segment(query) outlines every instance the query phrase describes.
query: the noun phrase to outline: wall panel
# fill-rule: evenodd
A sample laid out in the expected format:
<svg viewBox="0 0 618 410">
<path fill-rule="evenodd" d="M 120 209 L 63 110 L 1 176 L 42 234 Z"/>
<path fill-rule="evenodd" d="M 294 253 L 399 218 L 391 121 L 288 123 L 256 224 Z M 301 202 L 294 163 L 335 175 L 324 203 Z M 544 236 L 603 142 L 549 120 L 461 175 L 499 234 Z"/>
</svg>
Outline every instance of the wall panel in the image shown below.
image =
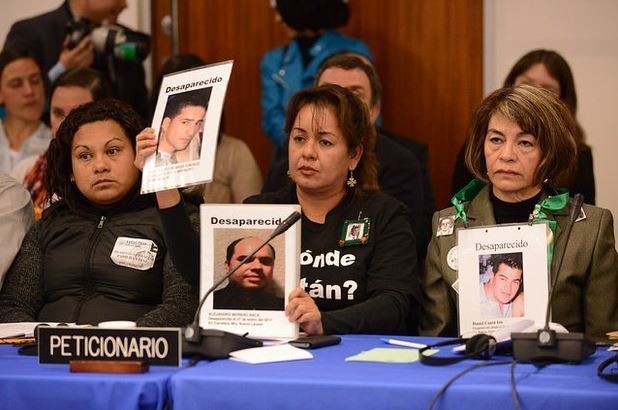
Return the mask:
<svg viewBox="0 0 618 410">
<path fill-rule="evenodd" d="M 373 51 L 384 86 L 383 115 L 385 128 L 405 136 L 415 138 L 430 145 L 430 169 L 439 208 L 448 204 L 451 176 L 456 153 L 465 138 L 471 112 L 482 97 L 482 0 L 349 0 L 352 13 L 349 25 L 342 31 L 364 39 Z M 179 0 L 181 51 L 197 53 L 208 61 L 236 60 L 226 102 L 226 131 L 248 142 L 264 171 L 270 166 L 272 146 L 260 129 L 260 88 L 258 64 L 265 51 L 287 41 L 286 31 L 275 21 L 274 13 L 267 0 Z M 169 52 L 169 41 L 161 34 L 157 20 L 169 9 L 169 0 L 153 0 L 154 64 L 158 64 Z"/>
</svg>

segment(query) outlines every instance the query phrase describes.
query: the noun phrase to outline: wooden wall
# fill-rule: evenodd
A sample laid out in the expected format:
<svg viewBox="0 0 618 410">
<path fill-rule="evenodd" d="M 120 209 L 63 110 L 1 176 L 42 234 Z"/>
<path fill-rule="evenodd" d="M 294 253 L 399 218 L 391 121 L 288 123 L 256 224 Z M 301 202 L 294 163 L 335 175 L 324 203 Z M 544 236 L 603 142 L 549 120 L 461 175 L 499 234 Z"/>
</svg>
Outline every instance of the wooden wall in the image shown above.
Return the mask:
<svg viewBox="0 0 618 410">
<path fill-rule="evenodd" d="M 430 170 L 438 207 L 447 206 L 450 195 L 450 183 L 456 155 L 465 138 L 472 111 L 482 98 L 482 0 L 350 0 L 351 18 L 344 32 L 364 40 L 374 53 L 384 89 L 382 114 L 385 128 L 401 135 L 417 139 L 429 145 L 430 155 Z M 246 141 L 253 151 L 263 171 L 269 168 L 273 147 L 261 130 L 259 61 L 266 50 L 289 41 L 285 31 L 275 20 L 274 11 L 270 8 L 268 0 L 179 0 L 180 18 L 180 52 L 193 52 L 210 62 L 235 59 L 234 68 L 226 99 L 226 132 Z M 171 53 L 170 41 L 159 29 L 162 16 L 169 13 L 169 0 L 152 0 L 153 32 L 153 70 L 155 74 L 162 60 Z"/>
</svg>

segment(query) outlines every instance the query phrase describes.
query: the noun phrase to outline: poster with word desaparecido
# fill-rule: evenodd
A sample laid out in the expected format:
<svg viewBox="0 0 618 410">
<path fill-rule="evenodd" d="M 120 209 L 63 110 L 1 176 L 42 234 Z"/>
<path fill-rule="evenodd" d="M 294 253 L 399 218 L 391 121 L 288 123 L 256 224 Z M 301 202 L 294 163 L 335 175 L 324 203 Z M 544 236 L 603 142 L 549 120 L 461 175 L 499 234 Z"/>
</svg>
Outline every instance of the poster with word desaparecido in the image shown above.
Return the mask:
<svg viewBox="0 0 618 410">
<path fill-rule="evenodd" d="M 272 235 L 274 230 L 291 214 L 300 211 L 300 205 L 228 204 L 204 204 L 200 206 L 201 229 L 201 246 L 200 299 L 215 285 L 221 282 L 206 299 L 199 324 L 205 328 L 222 330 L 256 338 L 294 338 L 298 336 L 298 325 L 289 321 L 284 311 L 290 292 L 299 284 L 300 266 L 299 259 L 300 249 L 301 221 L 296 222 L 285 232 L 275 237 L 260 248 Z M 249 256 L 259 248 L 255 255 Z"/>
<path fill-rule="evenodd" d="M 479 333 L 493 333 L 507 329 L 524 319 L 529 319 L 542 324 L 545 320 L 550 278 L 548 268 L 548 244 L 552 237 L 550 228 L 545 223 L 525 224 L 486 226 L 458 230 L 458 248 L 459 320 L 460 334 L 466 338 Z"/>
<path fill-rule="evenodd" d="M 199 184 L 211 181 L 213 176 L 215 153 L 218 139 L 221 116 L 227 87 L 231 73 L 233 61 L 227 61 L 169 74 L 163 77 L 151 126 L 154 130 L 157 141 L 156 151 L 146 159 L 142 177 L 141 193 L 145 193 Z"/>
</svg>

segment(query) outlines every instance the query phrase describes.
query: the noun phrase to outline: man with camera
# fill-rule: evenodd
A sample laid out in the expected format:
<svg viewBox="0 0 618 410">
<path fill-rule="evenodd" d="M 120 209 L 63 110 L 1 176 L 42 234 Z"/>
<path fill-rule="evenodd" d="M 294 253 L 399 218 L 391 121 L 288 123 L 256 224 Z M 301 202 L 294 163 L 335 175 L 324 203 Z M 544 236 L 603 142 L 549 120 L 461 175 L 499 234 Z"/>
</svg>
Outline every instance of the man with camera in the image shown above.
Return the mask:
<svg viewBox="0 0 618 410">
<path fill-rule="evenodd" d="M 10 46 L 30 50 L 52 82 L 64 71 L 79 67 L 91 67 L 103 73 L 111 85 L 115 96 L 129 103 L 145 118 L 149 119 L 148 94 L 145 82 L 145 73 L 140 59 L 133 61 L 122 54 L 121 48 L 129 43 L 138 46 L 142 59 L 148 52 L 150 39 L 148 35 L 133 31 L 116 23 L 118 16 L 127 7 L 126 0 L 66 0 L 59 8 L 37 16 L 19 21 L 13 24 L 6 38 L 4 46 Z"/>
</svg>

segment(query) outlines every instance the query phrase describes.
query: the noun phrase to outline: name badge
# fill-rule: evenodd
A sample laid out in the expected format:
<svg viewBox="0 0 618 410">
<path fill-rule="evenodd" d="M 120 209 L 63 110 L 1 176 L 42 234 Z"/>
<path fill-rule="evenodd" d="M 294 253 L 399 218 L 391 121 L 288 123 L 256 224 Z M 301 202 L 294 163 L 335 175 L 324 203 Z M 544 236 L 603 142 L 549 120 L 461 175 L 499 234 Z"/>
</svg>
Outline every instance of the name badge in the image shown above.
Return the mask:
<svg viewBox="0 0 618 410">
<path fill-rule="evenodd" d="M 39 363 L 68 363 L 74 360 L 121 361 L 141 361 L 151 365 L 181 366 L 181 328 L 149 328 L 109 329 L 93 327 L 78 328 L 74 327 L 39 327 L 37 335 Z"/>
<path fill-rule="evenodd" d="M 144 271 L 153 268 L 158 250 L 158 246 L 152 240 L 146 239 L 123 237 L 118 237 L 111 253 L 111 260 L 117 265 Z"/>
</svg>

